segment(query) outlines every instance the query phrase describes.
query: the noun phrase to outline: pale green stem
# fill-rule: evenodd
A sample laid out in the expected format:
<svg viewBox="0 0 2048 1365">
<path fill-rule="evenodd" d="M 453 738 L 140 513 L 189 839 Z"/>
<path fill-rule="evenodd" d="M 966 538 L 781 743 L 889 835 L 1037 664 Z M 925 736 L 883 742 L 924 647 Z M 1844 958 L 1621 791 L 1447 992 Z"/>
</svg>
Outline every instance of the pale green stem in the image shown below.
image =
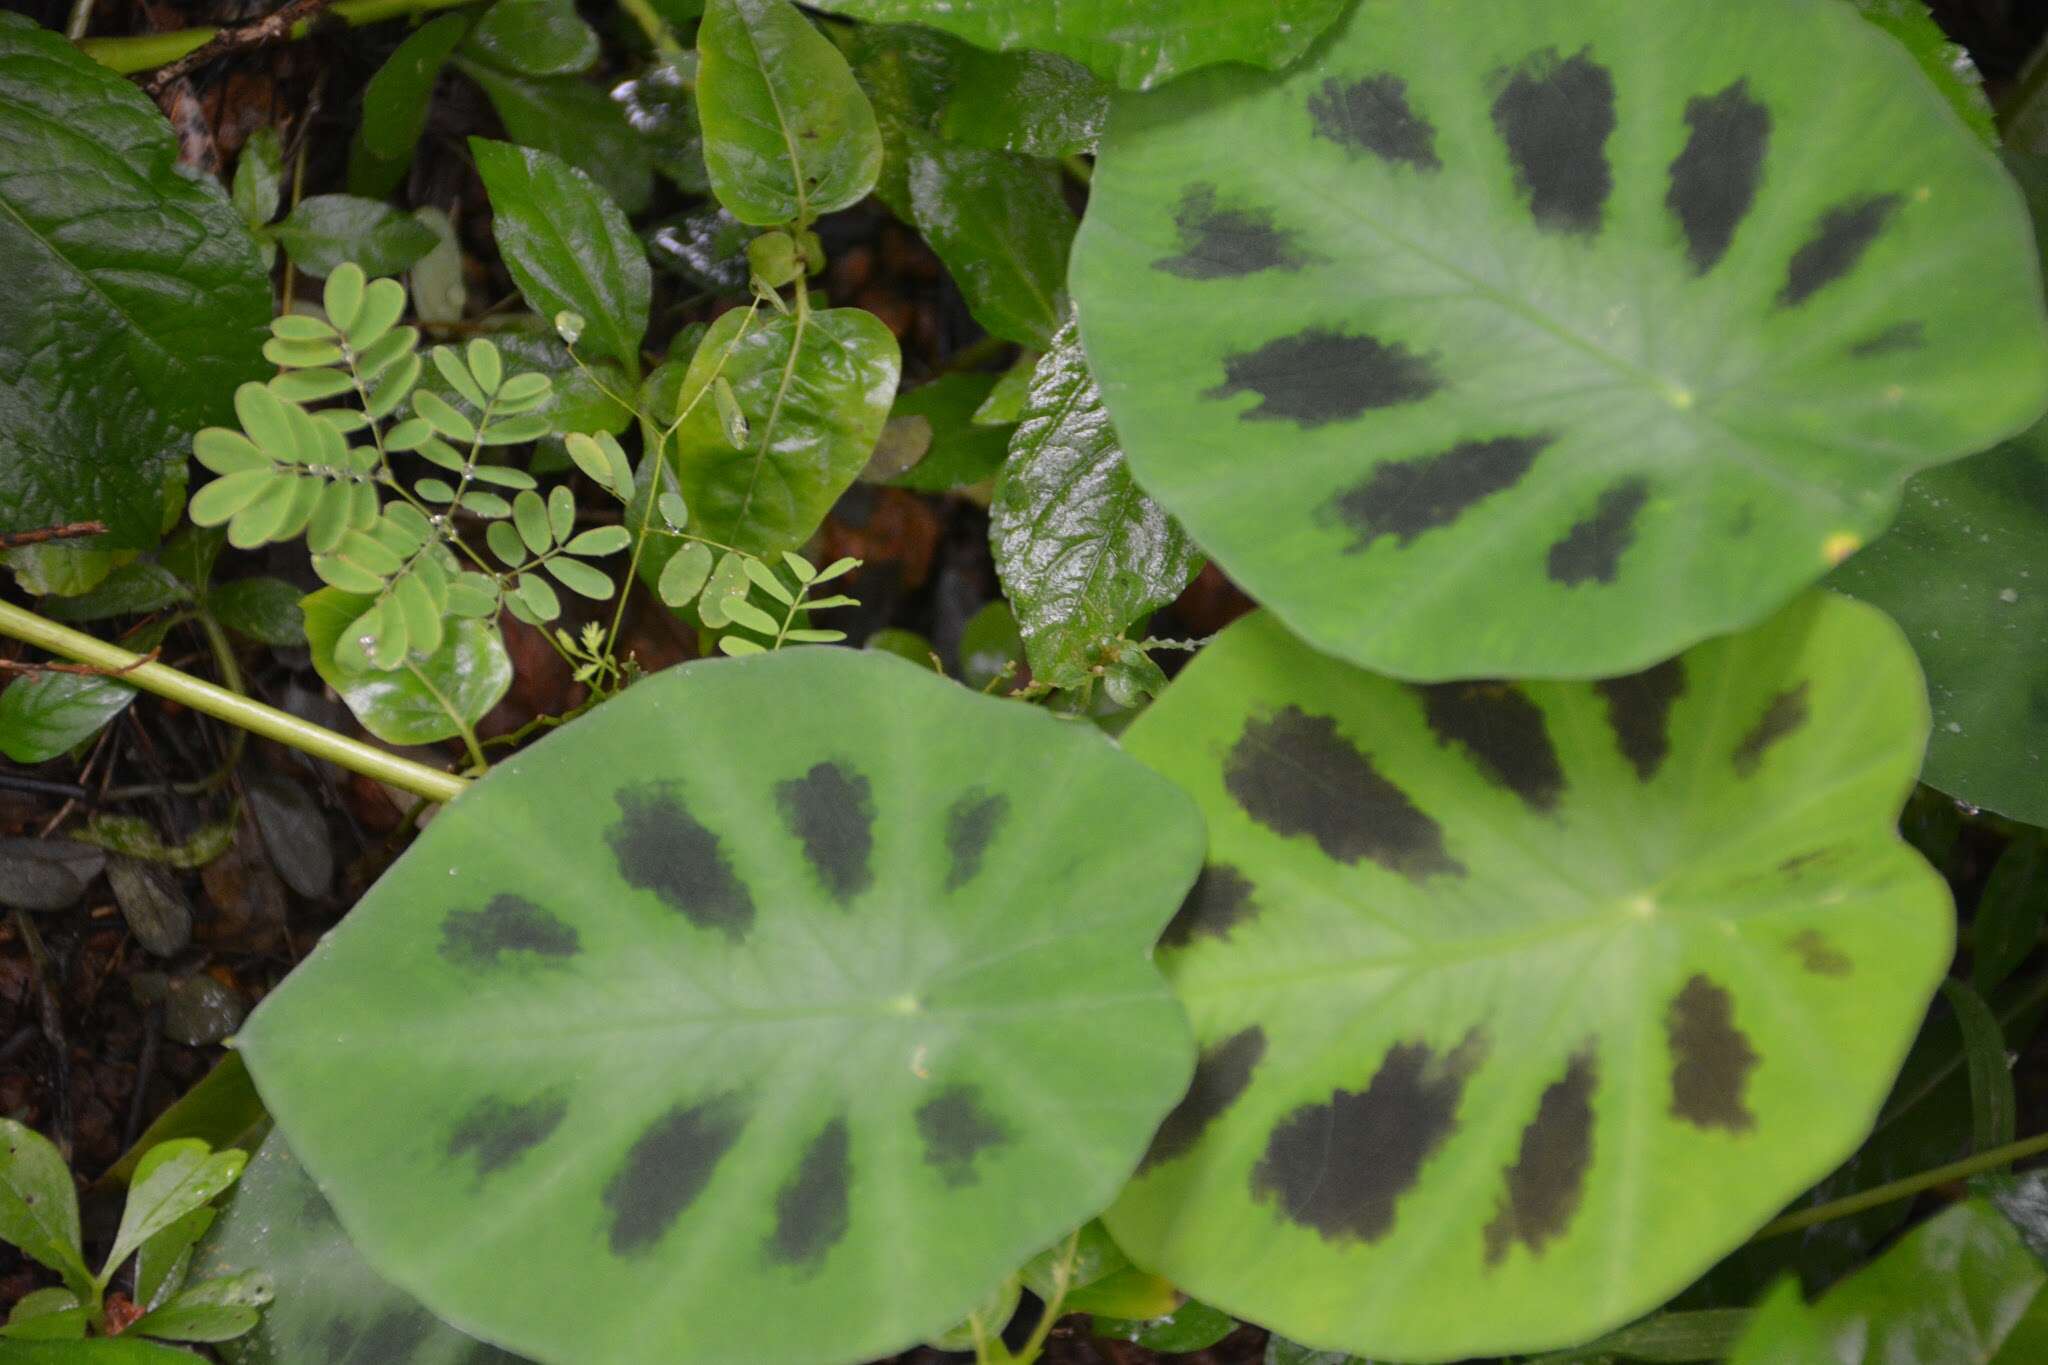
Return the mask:
<svg viewBox="0 0 2048 1365">
<path fill-rule="evenodd" d="M 2048 1152 L 2048 1134 L 2041 1134 L 1852 1195 L 1778 1218 L 1760 1230 L 1754 1240 L 1779 1236 L 1902 1200 L 1936 1187 L 2000 1168 L 2014 1161 Z"/>
<path fill-rule="evenodd" d="M 166 65 L 209 43 L 222 30 L 212 26 L 199 26 L 152 34 L 84 39 L 77 44 L 84 53 L 119 73 L 131 74 Z M 465 6 L 478 0 L 342 0 L 323 9 L 316 19 L 337 18 L 352 26 L 361 26 L 411 14 Z M 313 18 L 294 24 L 290 37 L 296 41 L 311 31 Z"/>
<path fill-rule="evenodd" d="M 159 663 L 143 661 L 143 657 L 0 600 L 0 633 L 60 656 L 119 675 L 121 681 L 353 771 L 429 799 L 447 801 L 461 794 L 469 785 L 465 779 L 386 752 Z"/>
<path fill-rule="evenodd" d="M 663 59 L 681 68 L 687 63 L 688 55 L 667 23 L 647 0 L 619 0 L 620 8 L 637 22 Z"/>
</svg>

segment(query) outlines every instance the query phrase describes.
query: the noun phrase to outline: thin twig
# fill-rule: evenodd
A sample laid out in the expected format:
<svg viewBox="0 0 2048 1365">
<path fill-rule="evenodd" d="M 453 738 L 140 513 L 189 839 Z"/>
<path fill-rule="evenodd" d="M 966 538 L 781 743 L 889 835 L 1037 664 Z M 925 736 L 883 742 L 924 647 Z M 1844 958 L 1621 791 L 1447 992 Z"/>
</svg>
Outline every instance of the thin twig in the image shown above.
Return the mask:
<svg viewBox="0 0 2048 1365">
<path fill-rule="evenodd" d="M 154 98 L 171 84 L 199 67 L 231 53 L 288 41 L 295 23 L 313 17 L 329 0 L 290 0 L 282 8 L 252 23 L 221 30 L 202 46 L 156 71 L 144 85 L 145 91 Z"/>
<path fill-rule="evenodd" d="M 53 541 L 88 537 L 105 533 L 108 528 L 102 521 L 84 521 L 20 532 L 0 533 L 0 550 Z"/>
<path fill-rule="evenodd" d="M 152 648 L 148 653 L 121 667 L 103 667 L 90 665 L 29 662 L 0 659 L 0 671 L 9 671 L 27 674 L 56 673 L 89 676 L 118 677 L 159 659 L 161 648 Z"/>
</svg>

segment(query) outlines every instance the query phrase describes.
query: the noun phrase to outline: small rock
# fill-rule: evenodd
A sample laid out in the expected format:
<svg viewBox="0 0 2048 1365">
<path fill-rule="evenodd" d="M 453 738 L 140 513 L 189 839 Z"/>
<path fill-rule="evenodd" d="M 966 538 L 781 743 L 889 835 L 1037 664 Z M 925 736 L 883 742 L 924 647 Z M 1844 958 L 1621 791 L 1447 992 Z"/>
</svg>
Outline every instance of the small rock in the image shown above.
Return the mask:
<svg viewBox="0 0 2048 1365">
<path fill-rule="evenodd" d="M 105 856 L 99 849 L 65 840 L 15 839 L 0 840 L 0 905 L 31 911 L 55 911 L 76 904 L 104 867 Z"/>
<path fill-rule="evenodd" d="M 164 1035 L 173 1041 L 190 1046 L 202 1046 L 219 1042 L 231 1035 L 245 1017 L 246 1007 L 237 994 L 210 976 L 196 975 L 173 983 L 165 1000 Z"/>
<path fill-rule="evenodd" d="M 192 941 L 192 909 L 175 875 L 161 865 L 117 854 L 108 859 L 106 874 L 129 928 L 144 950 L 158 957 L 170 957 L 183 950 Z"/>
</svg>

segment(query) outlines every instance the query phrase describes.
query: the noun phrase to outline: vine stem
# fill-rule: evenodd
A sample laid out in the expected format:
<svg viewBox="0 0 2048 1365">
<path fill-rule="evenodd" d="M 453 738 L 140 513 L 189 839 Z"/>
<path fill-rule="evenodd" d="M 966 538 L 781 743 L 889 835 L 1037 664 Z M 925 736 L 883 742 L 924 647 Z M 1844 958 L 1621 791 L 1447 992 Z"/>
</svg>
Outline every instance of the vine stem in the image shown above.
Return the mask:
<svg viewBox="0 0 2048 1365">
<path fill-rule="evenodd" d="M 256 734 L 283 743 L 357 773 L 432 800 L 447 801 L 461 794 L 470 785 L 465 779 L 389 753 L 162 664 L 143 660 L 140 656 L 0 600 L 0 633 L 80 663 L 120 672 L 122 681 Z"/>
<path fill-rule="evenodd" d="M 206 45 L 222 31 L 217 26 L 198 26 L 151 34 L 81 39 L 78 46 L 87 55 L 120 74 L 133 74 L 166 65 Z M 403 16 L 469 5 L 478 0 L 342 0 L 325 8 L 317 18 L 332 16 L 354 27 Z M 293 40 L 301 39 L 313 28 L 313 18 L 294 23 L 288 36 Z"/>
<path fill-rule="evenodd" d="M 1987 1172 L 2024 1158 L 2048 1152 L 2048 1134 L 2039 1134 L 1965 1159 L 1781 1217 L 1762 1227 L 1753 1240 L 1775 1237 L 1848 1216 L 1922 1193 L 1926 1190 Z"/>
</svg>

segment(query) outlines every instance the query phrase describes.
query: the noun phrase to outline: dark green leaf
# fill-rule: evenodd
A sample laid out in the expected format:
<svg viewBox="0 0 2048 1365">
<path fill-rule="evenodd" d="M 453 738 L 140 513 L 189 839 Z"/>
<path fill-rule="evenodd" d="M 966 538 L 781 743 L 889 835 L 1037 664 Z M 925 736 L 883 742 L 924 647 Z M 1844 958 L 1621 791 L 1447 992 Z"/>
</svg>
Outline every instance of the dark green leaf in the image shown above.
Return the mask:
<svg viewBox="0 0 2048 1365">
<path fill-rule="evenodd" d="M 907 25 L 859 24 L 843 39 L 856 79 L 870 99 L 884 147 L 883 163 L 875 189 L 875 195 L 906 223 L 913 220 L 907 176 L 911 158 L 909 142 L 913 134 L 935 132 L 946 100 L 954 88 L 959 68 L 971 49 L 955 39 L 931 29 Z"/>
<path fill-rule="evenodd" d="M 1974 1148 L 1981 1153 L 2014 1141 L 2017 1104 L 2005 1040 L 1996 1016 L 1978 993 L 1959 979 L 1943 981 L 1941 989 L 1961 1030 L 1970 1089 Z"/>
<path fill-rule="evenodd" d="M 1071 322 L 1042 357 L 991 508 L 991 544 L 996 566 L 1023 630 L 1035 678 L 1063 687 L 1077 686 L 1128 627 L 1179 595 L 1200 568 L 1200 558 L 1182 529 L 1147 497 L 1132 478 Z"/>
<path fill-rule="evenodd" d="M 312 276 L 326 276 L 344 262 L 355 262 L 371 275 L 393 275 L 406 269 L 437 245 L 433 232 L 412 216 L 379 201 L 341 194 L 313 195 L 301 201 L 273 231 L 295 265 Z"/>
<path fill-rule="evenodd" d="M 276 578 L 259 577 L 223 584 L 212 591 L 207 607 L 221 623 L 262 643 L 278 647 L 304 646 L 307 642 L 300 602 L 303 592 L 295 585 Z"/>
<path fill-rule="evenodd" d="M 626 214 L 646 209 L 652 190 L 653 162 L 647 143 L 629 126 L 623 114 L 602 89 L 577 76 L 529 77 L 457 55 L 456 66 L 483 88 L 512 142 L 550 154 L 590 176 Z"/>
<path fill-rule="evenodd" d="M 987 149 L 1058 158 L 1094 151 L 1108 114 L 1111 91 L 1083 65 L 1053 54 L 1033 51 L 997 53 L 965 48 L 954 70 L 955 84 L 941 116 L 940 128 L 947 139 Z"/>
<path fill-rule="evenodd" d="M 916 462 L 894 475 L 871 464 L 865 475 L 870 479 L 881 477 L 896 486 L 936 492 L 978 484 L 995 476 L 1005 460 L 1011 435 L 1009 428 L 975 424 L 973 416 L 992 390 L 997 377 L 986 373 L 950 374 L 899 393 L 875 459 L 879 462 L 895 442 L 903 455 Z"/>
<path fill-rule="evenodd" d="M 600 51 L 596 34 L 580 17 L 572 0 L 495 0 L 475 26 L 463 48 L 466 54 L 513 74 L 535 77 L 563 76 L 583 72 L 595 62 Z"/>
<path fill-rule="evenodd" d="M 1972 980 L 1979 992 L 1989 992 L 2010 975 L 2039 945 L 2044 924 L 2048 917 L 2048 843 L 2039 832 L 2023 831 L 2010 842 L 1992 869 L 1972 918 Z"/>
<path fill-rule="evenodd" d="M 1190 1300 L 1162 1317 L 1141 1321 L 1121 1320 L 1097 1315 L 1092 1323 L 1095 1336 L 1131 1342 L 1148 1350 L 1171 1354 L 1191 1353 L 1212 1346 L 1234 1331 L 1238 1324 L 1231 1316 L 1198 1301 Z"/>
<path fill-rule="evenodd" d="M 909 139 L 908 186 L 915 223 L 958 282 L 976 320 L 993 334 L 1043 350 L 1061 325 L 1061 299 L 1076 221 L 1065 200 L 1058 167 L 1050 161 L 968 147 L 912 133 Z"/>
<path fill-rule="evenodd" d="M 693 54 L 686 56 L 687 78 L 683 68 L 669 61 L 658 61 L 645 68 L 636 78 L 617 85 L 611 98 L 620 106 L 629 125 L 648 145 L 656 169 L 683 190 L 696 194 L 709 193 L 710 181 L 704 155 L 704 139 L 694 91 L 696 60 Z"/>
<path fill-rule="evenodd" d="M 0 261 L 7 262 L 8 286 L 0 292 L 0 418 L 0 528 L 22 530 L 96 518 L 111 528 L 97 549 L 148 546 L 161 534 L 165 486 L 184 466 L 193 431 L 228 419 L 233 386 L 264 373 L 259 351 L 271 310 L 269 281 L 248 231 L 215 182 L 180 172 L 177 140 L 158 109 L 135 86 L 20 14 L 0 13 L 0 125 L 7 129 L 0 189 Z"/>
<path fill-rule="evenodd" d="M 807 224 L 821 214 L 850 206 L 874 188 L 884 155 L 874 113 L 841 53 L 787 0 L 710 0 L 698 37 L 699 63 L 697 95 L 711 186 L 721 202 L 740 220 L 757 225 Z"/>
<path fill-rule="evenodd" d="M 275 128 L 264 127 L 251 134 L 239 153 L 232 183 L 231 201 L 246 225 L 253 229 L 268 223 L 275 217 L 280 203 L 283 167 L 281 145 Z"/>
<path fill-rule="evenodd" d="M 640 372 L 640 344 L 647 327 L 651 276 L 647 260 L 619 207 L 588 176 L 546 152 L 473 137 L 471 147 L 492 202 L 494 232 L 508 268 L 531 306 L 544 317 L 567 310 L 584 317 L 583 345 L 619 363 L 636 380 Z"/>
<path fill-rule="evenodd" d="M 755 231 L 717 204 L 690 211 L 651 231 L 648 246 L 655 262 L 712 294 L 744 291 L 749 279 L 748 245 Z"/>
<path fill-rule="evenodd" d="M 17 675 L 0 692 L 0 751 L 16 763 L 37 764 L 58 756 L 97 733 L 131 704 L 137 694 L 134 688 L 104 675 L 53 673 Z"/>
<path fill-rule="evenodd" d="M 59 1273 L 73 1290 L 85 1292 L 88 1275 L 82 1260 L 78 1206 L 71 1170 L 55 1146 L 40 1134 L 13 1119 L 0 1118 L 0 1238 L 36 1261 Z"/>
<path fill-rule="evenodd" d="M 76 596 L 54 598 L 42 605 L 42 614 L 59 621 L 92 621 L 120 615 L 142 615 L 191 600 L 191 593 L 178 576 L 161 563 L 147 557 L 116 569 L 92 590 Z"/>
<path fill-rule="evenodd" d="M 401 169 L 410 162 L 415 144 L 424 130 L 434 89 L 443 66 L 470 22 L 466 15 L 450 14 L 428 21 L 408 36 L 364 86 L 362 120 L 358 135 L 366 151 L 380 161 L 395 162 Z"/>
</svg>

